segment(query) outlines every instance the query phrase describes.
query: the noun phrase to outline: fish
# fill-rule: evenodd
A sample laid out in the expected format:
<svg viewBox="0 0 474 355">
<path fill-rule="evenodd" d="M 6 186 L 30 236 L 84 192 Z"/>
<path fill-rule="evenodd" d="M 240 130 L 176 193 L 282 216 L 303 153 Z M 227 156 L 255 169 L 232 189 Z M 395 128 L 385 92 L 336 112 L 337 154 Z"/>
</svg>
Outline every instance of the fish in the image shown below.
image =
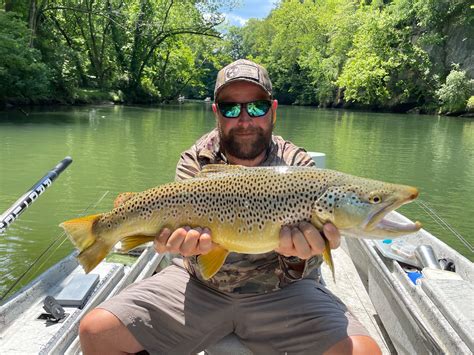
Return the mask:
<svg viewBox="0 0 474 355">
<path fill-rule="evenodd" d="M 335 225 L 343 236 L 376 239 L 391 238 L 416 232 L 422 227 L 419 221 L 402 223 L 385 218 L 388 213 L 418 197 L 418 188 L 410 186 L 390 183 L 356 176 L 333 170 L 310 167 L 281 166 L 273 167 L 247 167 L 236 165 L 215 164 L 206 166 L 194 178 L 166 184 L 138 193 L 129 192 L 119 195 L 115 202 L 115 208 L 108 212 L 68 220 L 60 224 L 72 242 L 80 252 L 77 258 L 87 274 L 104 258 L 119 240 L 122 250 L 127 251 L 152 240 L 164 227 L 173 230 L 183 226 L 206 227 L 211 231 L 213 247 L 209 253 L 198 256 L 198 263 L 203 279 L 210 279 L 218 272 L 230 252 L 253 254 L 265 253 L 276 249 L 279 245 L 280 228 L 285 225 L 294 225 L 303 221 L 311 222 L 321 232 L 324 224 L 329 222 Z M 334 267 L 327 239 L 323 258 L 334 274 Z"/>
</svg>

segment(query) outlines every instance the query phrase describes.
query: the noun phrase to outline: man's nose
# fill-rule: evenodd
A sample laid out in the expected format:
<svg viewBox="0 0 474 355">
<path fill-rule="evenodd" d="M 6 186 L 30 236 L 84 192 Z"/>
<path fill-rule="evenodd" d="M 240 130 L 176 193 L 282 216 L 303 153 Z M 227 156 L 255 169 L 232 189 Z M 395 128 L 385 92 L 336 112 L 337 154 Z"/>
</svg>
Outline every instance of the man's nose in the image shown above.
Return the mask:
<svg viewBox="0 0 474 355">
<path fill-rule="evenodd" d="M 246 107 L 242 107 L 241 112 L 239 116 L 239 124 L 242 125 L 250 125 L 252 122 L 253 124 L 253 119 L 247 112 L 247 111 Z"/>
</svg>

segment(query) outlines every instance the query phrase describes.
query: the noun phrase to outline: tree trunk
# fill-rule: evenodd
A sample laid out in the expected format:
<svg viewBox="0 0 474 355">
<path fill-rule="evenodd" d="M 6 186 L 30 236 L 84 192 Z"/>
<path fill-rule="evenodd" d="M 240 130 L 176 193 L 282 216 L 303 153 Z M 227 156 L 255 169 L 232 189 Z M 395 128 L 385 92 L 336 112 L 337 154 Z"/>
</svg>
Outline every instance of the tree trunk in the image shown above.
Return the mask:
<svg viewBox="0 0 474 355">
<path fill-rule="evenodd" d="M 10 11 L 12 11 L 14 7 L 14 3 L 13 5 L 14 0 L 5 0 L 4 10 L 7 12 Z"/>
<path fill-rule="evenodd" d="M 33 47 L 34 37 L 35 39 L 36 34 L 37 14 L 37 4 L 36 0 L 30 0 L 29 9 L 28 22 L 28 26 L 31 32 L 29 47 Z"/>
</svg>

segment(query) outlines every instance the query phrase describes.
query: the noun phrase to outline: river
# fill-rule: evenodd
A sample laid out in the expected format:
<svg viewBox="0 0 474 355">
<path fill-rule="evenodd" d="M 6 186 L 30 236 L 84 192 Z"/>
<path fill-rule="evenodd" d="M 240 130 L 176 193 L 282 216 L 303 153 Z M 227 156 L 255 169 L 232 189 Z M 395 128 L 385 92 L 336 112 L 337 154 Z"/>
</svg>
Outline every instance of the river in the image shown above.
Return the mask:
<svg viewBox="0 0 474 355">
<path fill-rule="evenodd" d="M 187 102 L 183 104 L 154 107 L 97 106 L 41 108 L 28 112 L 11 111 L 0 112 L 0 214 L 5 210 L 50 169 L 66 156 L 73 157 L 73 163 L 29 209 L 0 236 L 0 296 L 19 277 L 52 242 L 61 237 L 60 222 L 84 214 L 91 214 L 109 210 L 116 195 L 125 191 L 139 191 L 173 180 L 176 163 L 180 153 L 192 145 L 197 138 L 214 127 L 215 123 L 210 106 L 203 103 Z M 306 107 L 281 106 L 278 110 L 278 119 L 274 132 L 309 150 L 327 153 L 326 167 L 361 176 L 417 186 L 420 190 L 420 200 L 429 206 L 458 233 L 473 244 L 474 218 L 474 120 L 465 118 L 326 110 Z M 474 255 L 453 233 L 425 213 L 419 204 L 412 203 L 399 209 L 404 215 L 422 222 L 425 228 L 472 260 Z M 48 251 L 48 257 L 35 265 L 36 274 L 50 266 L 74 249 L 66 239 L 61 245 Z"/>
</svg>

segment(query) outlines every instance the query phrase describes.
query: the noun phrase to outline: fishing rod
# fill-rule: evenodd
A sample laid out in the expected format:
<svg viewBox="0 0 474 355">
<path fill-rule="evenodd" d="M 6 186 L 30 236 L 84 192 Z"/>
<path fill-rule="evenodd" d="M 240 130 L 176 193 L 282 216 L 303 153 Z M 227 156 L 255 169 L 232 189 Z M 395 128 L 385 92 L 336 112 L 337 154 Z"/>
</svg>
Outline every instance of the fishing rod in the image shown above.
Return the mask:
<svg viewBox="0 0 474 355">
<path fill-rule="evenodd" d="M 26 192 L 8 209 L 4 213 L 0 215 L 0 235 L 7 229 L 12 222 L 18 218 L 20 214 L 24 212 L 52 183 L 72 162 L 72 157 L 67 156 L 45 175 L 34 185 Z"/>
<path fill-rule="evenodd" d="M 0 302 L 4 300 L 9 293 L 19 284 L 40 260 L 46 255 L 46 256 L 41 265 L 36 269 L 40 269 L 46 262 L 54 253 L 54 252 L 58 250 L 66 240 L 66 233 L 62 232 L 50 243 L 48 247 L 44 249 L 44 250 L 27 268 L 12 284 L 0 298 Z M 94 203 L 92 203 L 84 209 L 80 215 L 84 215 L 91 207 L 94 208 L 106 197 L 109 192 L 110 191 L 106 191 L 98 201 Z M 52 252 L 47 255 L 48 251 L 59 242 L 60 242 Z"/>
</svg>

